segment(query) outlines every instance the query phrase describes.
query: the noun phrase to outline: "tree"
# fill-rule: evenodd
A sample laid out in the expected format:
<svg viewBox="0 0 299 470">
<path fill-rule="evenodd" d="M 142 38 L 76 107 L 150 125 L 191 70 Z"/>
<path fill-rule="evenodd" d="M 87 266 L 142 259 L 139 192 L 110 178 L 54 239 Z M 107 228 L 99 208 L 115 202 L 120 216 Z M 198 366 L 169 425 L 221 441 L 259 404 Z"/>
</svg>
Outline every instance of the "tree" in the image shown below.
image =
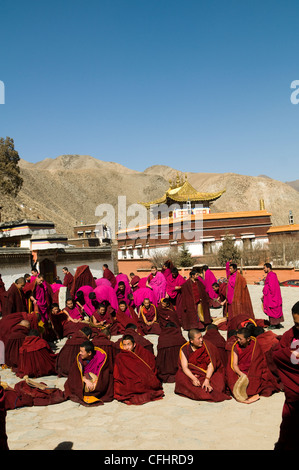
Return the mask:
<svg viewBox="0 0 299 470">
<path fill-rule="evenodd" d="M 20 169 L 18 163 L 20 159 L 18 152 L 14 149 L 14 141 L 11 137 L 6 137 L 6 139 L 0 137 L 0 190 L 3 194 L 15 196 L 17 195 L 21 188 L 23 183 L 23 180 L 20 174 Z"/>
<path fill-rule="evenodd" d="M 235 246 L 235 243 L 231 235 L 226 235 L 224 238 L 222 245 L 219 249 L 218 254 L 219 263 L 221 266 L 225 266 L 226 262 L 231 260 L 236 263 L 240 260 L 241 256 L 240 250 Z"/>
<path fill-rule="evenodd" d="M 194 261 L 192 258 L 191 254 L 184 244 L 180 249 L 179 266 L 184 267 L 188 267 L 193 266 Z"/>
</svg>

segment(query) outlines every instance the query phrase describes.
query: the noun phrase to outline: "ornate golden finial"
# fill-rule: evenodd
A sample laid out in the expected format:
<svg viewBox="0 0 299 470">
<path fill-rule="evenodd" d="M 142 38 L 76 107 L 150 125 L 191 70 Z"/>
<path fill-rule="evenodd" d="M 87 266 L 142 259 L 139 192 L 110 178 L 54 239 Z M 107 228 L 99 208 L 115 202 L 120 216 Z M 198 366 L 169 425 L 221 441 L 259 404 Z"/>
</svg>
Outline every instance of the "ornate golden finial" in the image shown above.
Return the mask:
<svg viewBox="0 0 299 470">
<path fill-rule="evenodd" d="M 178 188 L 180 185 L 180 180 L 179 173 L 177 173 L 176 182 L 176 187 Z"/>
</svg>

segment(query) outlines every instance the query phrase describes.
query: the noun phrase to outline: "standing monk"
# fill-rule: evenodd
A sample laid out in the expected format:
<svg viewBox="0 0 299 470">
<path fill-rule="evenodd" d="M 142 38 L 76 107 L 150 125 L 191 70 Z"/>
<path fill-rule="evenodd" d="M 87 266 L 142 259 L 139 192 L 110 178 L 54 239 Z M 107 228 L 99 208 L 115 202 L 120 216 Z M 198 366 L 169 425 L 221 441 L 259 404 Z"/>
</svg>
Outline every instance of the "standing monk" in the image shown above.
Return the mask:
<svg viewBox="0 0 299 470">
<path fill-rule="evenodd" d="M 238 271 L 236 263 L 230 263 L 229 268 L 230 274 L 228 278 L 226 295 L 227 303 L 227 312 L 228 322 L 233 317 L 240 314 L 246 314 L 250 318 L 255 318 L 252 306 L 251 300 L 246 281 L 242 274 Z"/>
<path fill-rule="evenodd" d="M 116 284 L 116 278 L 112 271 L 109 269 L 107 264 L 103 264 L 103 277 L 104 279 L 108 279 L 110 282 L 112 287 L 114 288 Z"/>
<path fill-rule="evenodd" d="M 6 293 L 5 300 L 2 306 L 2 317 L 12 313 L 21 312 L 27 312 L 27 307 L 26 298 L 23 289 L 25 285 L 25 279 L 22 277 L 20 277 L 12 284 Z"/>
<path fill-rule="evenodd" d="M 39 274 L 36 279 L 32 282 L 25 286 L 26 291 L 30 296 L 28 301 L 29 307 L 28 309 L 30 314 L 33 310 L 39 314 L 40 318 L 44 324 L 47 324 L 49 319 L 49 313 L 50 307 L 52 303 L 52 297 L 53 293 L 51 287 L 45 280 L 43 275 Z"/>
<path fill-rule="evenodd" d="M 284 320 L 282 306 L 282 299 L 280 285 L 276 274 L 272 270 L 272 265 L 269 263 L 264 263 L 264 271 L 266 275 L 263 291 L 263 295 L 262 299 L 263 305 L 263 309 L 264 313 L 268 316 L 270 324 L 269 329 L 275 329 L 282 328 L 281 322 L 285 321 Z"/>
<path fill-rule="evenodd" d="M 71 288 L 74 276 L 70 273 L 67 267 L 63 267 L 62 272 L 63 270 L 64 276 L 63 285 L 69 289 L 70 290 Z"/>
<path fill-rule="evenodd" d="M 199 274 L 194 270 L 190 270 L 189 278 L 181 287 L 181 297 L 180 306 L 177 310 L 179 318 L 181 321 L 182 328 L 185 330 L 189 330 L 192 328 L 198 328 L 202 330 L 204 329 L 206 325 L 212 322 L 210 314 L 208 295 L 202 282 L 198 280 Z"/>
</svg>

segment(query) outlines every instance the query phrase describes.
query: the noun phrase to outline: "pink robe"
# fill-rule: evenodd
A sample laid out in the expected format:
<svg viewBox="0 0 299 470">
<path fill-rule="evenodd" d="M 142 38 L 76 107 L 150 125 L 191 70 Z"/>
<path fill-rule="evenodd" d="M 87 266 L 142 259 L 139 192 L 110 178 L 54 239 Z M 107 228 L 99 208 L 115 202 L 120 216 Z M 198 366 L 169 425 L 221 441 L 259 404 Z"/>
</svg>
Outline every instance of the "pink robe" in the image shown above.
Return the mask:
<svg viewBox="0 0 299 470">
<path fill-rule="evenodd" d="M 264 313 L 270 317 L 275 318 L 280 318 L 283 316 L 282 305 L 282 300 L 281 291 L 278 279 L 276 274 L 271 270 L 267 275 L 265 281 L 263 291 L 263 305 Z"/>
<path fill-rule="evenodd" d="M 97 287 L 102 285 L 111 286 L 111 282 L 108 279 L 104 278 L 97 278 L 95 282 Z"/>
<path fill-rule="evenodd" d="M 160 272 L 158 271 L 155 276 L 151 275 L 148 276 L 148 283 L 153 290 L 155 294 L 156 298 L 156 302 L 155 305 L 157 306 L 161 299 L 165 297 L 166 293 L 166 279 L 164 275 Z"/>
<path fill-rule="evenodd" d="M 82 286 L 77 290 L 76 294 L 76 296 L 78 292 L 82 292 L 83 294 L 85 303 L 81 306 L 84 308 L 84 312 L 90 317 L 91 317 L 96 309 L 92 302 L 92 301 L 89 297 L 89 295 L 92 291 L 93 293 L 93 288 L 90 286 Z"/>
<path fill-rule="evenodd" d="M 181 290 L 176 290 L 175 287 L 180 286 L 182 286 L 186 281 L 180 274 L 175 278 L 170 274 L 166 279 L 166 292 L 169 296 L 170 298 L 174 299 L 180 291 Z"/>
<path fill-rule="evenodd" d="M 151 289 L 146 287 L 142 287 L 133 292 L 134 304 L 137 308 L 143 303 L 144 299 L 148 298 L 152 304 L 157 305 L 155 293 Z"/>
<path fill-rule="evenodd" d="M 96 300 L 100 303 L 104 301 L 108 301 L 112 308 L 116 311 L 117 311 L 118 307 L 118 301 L 115 290 L 112 286 L 110 286 L 102 285 L 97 287 L 92 291 L 94 292 L 96 296 Z"/>
<path fill-rule="evenodd" d="M 215 276 L 211 270 L 207 269 L 205 273 L 205 278 L 204 280 L 205 286 L 207 293 L 211 299 L 214 299 L 218 297 L 218 295 L 214 290 L 212 286 L 213 283 L 217 282 L 217 280 Z"/>
<path fill-rule="evenodd" d="M 232 304 L 234 295 L 234 289 L 236 281 L 237 271 L 236 272 L 230 275 L 228 279 L 227 288 L 227 300 L 228 304 Z"/>
</svg>

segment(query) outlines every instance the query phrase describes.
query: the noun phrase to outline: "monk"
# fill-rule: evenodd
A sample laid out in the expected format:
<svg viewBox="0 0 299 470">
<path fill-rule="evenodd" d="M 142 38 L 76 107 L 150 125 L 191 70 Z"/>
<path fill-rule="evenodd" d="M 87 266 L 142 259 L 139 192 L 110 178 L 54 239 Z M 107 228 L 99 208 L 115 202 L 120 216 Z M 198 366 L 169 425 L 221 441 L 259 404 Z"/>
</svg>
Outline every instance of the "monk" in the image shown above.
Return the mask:
<svg viewBox="0 0 299 470">
<path fill-rule="evenodd" d="M 125 330 L 128 323 L 133 323 L 137 325 L 138 327 L 138 331 L 140 334 L 144 334 L 140 326 L 139 325 L 139 321 L 138 316 L 135 311 L 134 308 L 129 305 L 124 301 L 120 301 L 118 309 L 116 313 L 117 328 L 118 326 L 117 333 L 119 334 L 123 334 Z"/>
<path fill-rule="evenodd" d="M 270 372 L 268 368 L 264 354 L 256 338 L 252 337 L 248 328 L 244 327 L 236 332 L 237 341 L 235 341 L 231 349 L 231 355 L 227 365 L 227 382 L 232 394 L 236 381 L 245 374 L 249 381 L 246 392 L 248 398 L 241 402 L 248 404 L 255 402 L 262 396 L 269 397 L 276 391 L 271 381 Z"/>
<path fill-rule="evenodd" d="M 223 309 L 223 316 L 225 316 L 226 295 L 226 289 L 227 287 L 225 282 L 214 282 L 212 285 L 212 289 L 213 289 L 216 295 L 214 298 L 214 303 L 216 300 L 221 308 L 222 305 Z"/>
<path fill-rule="evenodd" d="M 145 403 L 163 398 L 164 394 L 161 383 L 157 377 L 157 372 L 155 360 L 155 356 L 150 353 L 140 345 L 136 344 L 133 337 L 129 335 L 125 335 L 122 339 L 121 348 L 115 360 L 114 373 L 114 398 L 117 400 L 129 405 L 141 405 Z"/>
<path fill-rule="evenodd" d="M 157 369 L 157 375 L 160 380 L 164 383 L 175 383 L 175 376 L 178 369 L 178 364 L 179 352 L 181 347 L 186 341 L 181 332 L 181 328 L 176 324 L 170 321 L 165 324 L 165 326 L 161 329 L 161 333 L 158 338 L 156 363 Z"/>
<path fill-rule="evenodd" d="M 166 279 L 164 275 L 160 272 L 158 271 L 156 266 L 152 266 L 151 269 L 151 273 L 148 277 L 146 283 L 146 287 L 147 287 L 153 290 L 155 295 L 156 301 L 155 305 L 156 305 L 160 302 L 161 298 L 164 298 L 166 293 Z"/>
<path fill-rule="evenodd" d="M 2 317 L 3 317 L 12 313 L 21 312 L 27 312 L 27 304 L 25 295 L 23 289 L 25 285 L 25 279 L 22 277 L 20 277 L 10 286 L 6 293 L 4 297 L 5 301 L 3 302 L 2 309 Z"/>
<path fill-rule="evenodd" d="M 130 274 L 130 285 L 133 292 L 137 289 L 138 289 L 139 285 L 138 286 L 140 279 L 140 277 L 136 275 L 132 272 Z"/>
<path fill-rule="evenodd" d="M 120 301 L 124 301 L 127 303 L 129 303 L 128 294 L 131 293 L 131 289 L 128 289 L 124 281 L 119 281 L 115 288 L 116 296 L 117 296 L 118 304 Z"/>
<path fill-rule="evenodd" d="M 227 303 L 227 313 L 228 321 L 233 317 L 239 314 L 246 314 L 251 318 L 255 318 L 252 306 L 251 300 L 246 281 L 242 274 L 238 271 L 236 263 L 230 263 L 229 266 L 230 274 L 228 278 L 226 295 Z"/>
<path fill-rule="evenodd" d="M 103 264 L 103 278 L 108 279 L 110 282 L 112 287 L 115 288 L 116 282 L 116 278 L 112 271 L 109 269 L 107 264 Z"/>
<path fill-rule="evenodd" d="M 178 369 L 175 379 L 175 393 L 182 396 L 201 401 L 220 402 L 231 398 L 226 391 L 225 372 L 217 347 L 208 341 L 204 340 L 201 331 L 197 328 L 191 328 L 188 333 L 189 342 L 185 343 L 181 348 L 178 363 Z"/>
<path fill-rule="evenodd" d="M 19 365 L 16 374 L 18 377 L 22 377 L 26 376 L 35 378 L 50 375 L 56 375 L 56 368 L 55 370 L 57 356 L 51 349 L 47 342 L 39 336 L 39 332 L 36 330 L 30 330 L 28 335 L 25 339 L 19 351 Z"/>
<path fill-rule="evenodd" d="M 30 322 L 27 320 L 21 320 L 12 330 L 8 337 L 5 347 L 5 362 L 7 366 L 13 369 L 17 368 L 19 364 L 19 350 L 23 343 L 25 339 L 28 335 L 30 330 Z"/>
<path fill-rule="evenodd" d="M 91 319 L 92 325 L 100 330 L 105 328 L 109 328 L 111 335 L 117 335 L 117 331 L 118 327 L 117 325 L 116 314 L 109 304 L 101 303 L 95 311 Z"/>
<path fill-rule="evenodd" d="M 124 335 L 128 334 L 134 338 L 135 343 L 140 345 L 144 348 L 146 349 L 153 354 L 154 354 L 154 346 L 152 342 L 146 338 L 145 337 L 143 333 L 139 333 L 138 327 L 136 324 L 132 323 L 128 323 L 125 328 Z M 120 349 L 122 342 L 122 338 L 120 338 L 115 342 L 115 346 L 119 349 Z"/>
<path fill-rule="evenodd" d="M 63 308 L 62 313 L 66 316 L 63 322 L 63 337 L 69 337 L 84 326 L 87 322 L 83 316 L 83 312 L 79 306 L 75 304 L 72 298 L 67 299 L 65 308 Z"/>
<path fill-rule="evenodd" d="M 266 273 L 266 277 L 264 282 L 262 302 L 263 304 L 263 311 L 268 317 L 270 324 L 269 329 L 278 329 L 283 327 L 280 323 L 284 321 L 282 306 L 282 299 L 280 285 L 276 273 L 273 272 L 271 263 L 264 263 L 264 272 Z"/>
<path fill-rule="evenodd" d="M 107 360 L 107 355 L 103 349 L 95 347 L 91 340 L 86 340 L 81 344 L 80 349 L 75 361 L 70 369 L 68 378 L 65 384 L 65 395 L 68 399 L 86 406 L 97 406 L 113 400 L 113 384 L 109 370 L 109 366 Z"/>
<path fill-rule="evenodd" d="M 49 315 L 49 310 L 52 303 L 52 299 L 53 293 L 51 287 L 44 278 L 43 274 L 38 274 L 38 276 L 31 282 L 24 287 L 24 291 L 26 292 L 29 297 L 28 304 L 28 311 L 30 312 L 34 311 L 45 325 L 48 323 Z"/>
<path fill-rule="evenodd" d="M 202 269 L 203 269 L 203 277 L 204 283 L 209 299 L 209 304 L 210 308 L 220 308 L 221 306 L 217 300 L 217 295 L 214 289 L 213 288 L 213 283 L 217 283 L 217 279 L 213 272 L 211 271 L 207 265 L 204 265 Z"/>
<path fill-rule="evenodd" d="M 70 369 L 75 360 L 77 355 L 80 351 L 80 347 L 83 342 L 92 338 L 92 330 L 88 326 L 84 326 L 79 330 L 69 337 L 66 342 L 57 355 L 56 362 L 56 372 L 59 377 L 67 377 Z"/>
<path fill-rule="evenodd" d="M 63 281 L 63 285 L 69 289 L 69 290 L 71 289 L 74 277 L 69 270 L 68 267 L 63 267 L 62 272 L 63 270 L 64 277 Z"/>
<path fill-rule="evenodd" d="M 147 297 L 143 302 L 139 309 L 139 324 L 142 330 L 145 335 L 152 334 L 160 335 L 161 328 L 157 320 L 157 309 L 155 305 L 151 303 Z"/>
<path fill-rule="evenodd" d="M 93 336 L 91 340 L 95 346 L 100 348 L 106 352 L 107 356 L 108 367 L 111 375 L 113 373 L 115 358 L 119 350 L 118 346 L 116 345 L 114 341 L 111 341 L 111 333 L 108 327 L 97 331 L 92 330 Z"/>
<path fill-rule="evenodd" d="M 285 400 L 282 412 L 282 418 L 278 440 L 275 445 L 274 449 L 279 451 L 284 450 L 297 450 L 298 446 L 299 401 L 299 301 L 292 306 L 292 315 L 294 323 L 293 327 L 285 332 L 282 336 L 277 347 L 272 351 L 273 359 L 277 367 L 279 375 L 284 387 Z"/>
<path fill-rule="evenodd" d="M 176 305 L 177 300 L 180 296 L 181 292 L 181 287 L 186 281 L 183 276 L 180 275 L 178 270 L 175 266 L 166 278 L 166 297 L 169 297 L 170 301 L 175 305 Z"/>
<path fill-rule="evenodd" d="M 165 297 L 167 298 L 161 299 L 161 300 L 157 307 L 157 320 L 161 328 L 161 329 L 170 321 L 174 323 L 178 326 L 180 326 L 180 322 L 178 316 L 174 307 L 169 298 Z"/>
<path fill-rule="evenodd" d="M 189 279 L 181 286 L 181 298 L 180 309 L 177 310 L 183 330 L 189 330 L 192 328 L 197 328 L 204 330 L 206 326 L 212 322 L 210 314 L 209 304 L 209 300 L 203 283 L 198 280 L 199 273 L 192 269 L 189 274 Z"/>
<path fill-rule="evenodd" d="M 72 298 L 74 298 L 77 291 L 83 286 L 90 286 L 94 289 L 96 286 L 95 280 L 92 274 L 88 265 L 84 265 L 77 267 L 72 284 L 71 288 L 70 289 L 70 294 Z"/>
</svg>

